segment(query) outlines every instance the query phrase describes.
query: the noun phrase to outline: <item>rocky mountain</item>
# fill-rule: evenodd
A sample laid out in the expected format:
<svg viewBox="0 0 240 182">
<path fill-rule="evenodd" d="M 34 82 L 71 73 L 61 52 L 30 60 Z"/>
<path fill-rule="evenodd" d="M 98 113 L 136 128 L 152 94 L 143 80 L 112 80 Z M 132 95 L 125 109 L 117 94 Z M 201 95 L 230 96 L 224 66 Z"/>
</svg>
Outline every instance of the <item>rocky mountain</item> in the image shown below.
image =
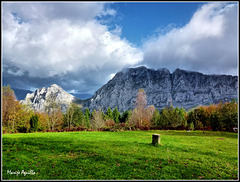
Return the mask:
<svg viewBox="0 0 240 182">
<path fill-rule="evenodd" d="M 81 105 L 81 100 L 74 96 L 70 94 L 65 91 L 59 86 L 55 84 L 52 84 L 50 87 L 46 88 L 44 87 L 39 89 L 32 93 L 28 93 L 25 98 L 25 99 L 20 101 L 21 103 L 30 105 L 34 110 L 39 111 L 43 111 L 45 110 L 45 106 L 49 103 L 46 102 L 49 101 L 53 100 L 57 103 L 60 103 L 62 111 L 65 112 L 68 105 L 72 102 L 80 103 Z"/>
<path fill-rule="evenodd" d="M 108 83 L 104 85 L 98 90 L 95 93 L 90 99 L 82 100 L 66 92 L 58 85 L 54 84 L 47 88 L 44 87 L 39 89 L 32 93 L 28 93 L 25 98 L 21 102 L 29 105 L 37 111 L 44 111 L 47 101 L 54 99 L 57 103 L 61 103 L 61 108 L 64 113 L 68 105 L 72 102 L 78 103 L 91 110 L 100 108 L 105 111 L 109 107 L 114 108 L 117 106 L 118 110 L 122 112 L 134 108 L 137 94 L 137 93 L 141 87 L 146 91 L 148 105 L 153 105 L 159 109 L 170 105 L 171 104 L 175 107 L 182 107 L 188 110 L 199 105 L 208 105 L 212 103 L 217 103 L 221 101 L 230 101 L 233 99 L 238 99 L 238 76 L 222 75 L 206 75 L 201 73 L 177 69 L 172 73 L 167 69 L 164 68 L 155 70 L 146 68 L 142 66 L 137 68 L 129 68 L 117 73 Z"/>
<path fill-rule="evenodd" d="M 188 109 L 201 105 L 207 105 L 221 101 L 230 101 L 238 98 L 238 76 L 222 75 L 205 75 L 201 73 L 177 69 L 171 74 L 170 71 L 164 68 L 155 70 L 146 68 L 142 66 L 137 68 L 129 68 L 117 73 L 110 81 L 98 90 L 97 90 L 93 96 L 84 106 L 87 107 L 91 110 L 101 108 L 105 111 L 109 106 L 113 109 L 117 106 L 119 111 L 123 112 L 123 111 L 134 108 L 137 93 L 140 88 L 144 89 L 147 95 L 147 105 L 153 105 L 159 109 L 160 109 L 171 104 L 175 107 L 181 107 Z"/>
</svg>

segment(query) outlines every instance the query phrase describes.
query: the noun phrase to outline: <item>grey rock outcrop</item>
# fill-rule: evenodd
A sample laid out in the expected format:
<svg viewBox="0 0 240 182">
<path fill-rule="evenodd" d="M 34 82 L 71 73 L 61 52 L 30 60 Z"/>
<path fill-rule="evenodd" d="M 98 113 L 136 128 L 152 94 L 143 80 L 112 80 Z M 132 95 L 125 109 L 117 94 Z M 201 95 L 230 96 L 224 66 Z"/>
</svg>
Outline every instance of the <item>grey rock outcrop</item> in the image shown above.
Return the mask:
<svg viewBox="0 0 240 182">
<path fill-rule="evenodd" d="M 30 94 L 30 93 L 27 94 L 25 98 L 25 99 L 20 101 L 21 103 L 29 105 L 32 108 L 37 111 L 43 112 L 47 108 L 44 108 L 48 105 L 48 101 L 53 101 L 60 105 L 63 112 L 65 112 L 69 104 L 73 102 L 79 102 L 80 100 L 72 95 L 63 90 L 61 87 L 55 84 L 52 84 L 50 87 L 46 88 L 45 87 L 38 89 L 34 92 Z"/>
<path fill-rule="evenodd" d="M 144 89 L 147 95 L 147 105 L 153 105 L 159 109 L 169 105 L 170 103 L 175 107 L 181 107 L 188 109 L 200 105 L 208 105 L 211 103 L 216 103 L 220 101 L 230 101 L 238 98 L 238 76 L 222 75 L 205 75 L 201 73 L 188 71 L 177 69 L 171 74 L 170 71 L 164 68 L 155 70 L 146 68 L 142 66 L 137 68 L 129 68 L 117 73 L 110 81 L 94 93 L 93 97 L 84 105 L 91 110 L 100 108 L 105 110 L 109 107 L 114 108 L 117 106 L 120 112 L 134 108 L 137 93 L 140 88 Z"/>
</svg>

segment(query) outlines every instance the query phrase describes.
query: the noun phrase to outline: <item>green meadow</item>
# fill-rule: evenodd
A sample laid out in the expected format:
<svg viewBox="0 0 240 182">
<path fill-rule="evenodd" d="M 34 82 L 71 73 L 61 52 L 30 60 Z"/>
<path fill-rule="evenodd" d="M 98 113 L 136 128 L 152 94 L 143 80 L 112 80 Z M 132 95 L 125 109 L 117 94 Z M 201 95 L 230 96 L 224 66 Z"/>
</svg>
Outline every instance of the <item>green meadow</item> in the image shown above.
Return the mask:
<svg viewBox="0 0 240 182">
<path fill-rule="evenodd" d="M 121 180 L 163 180 L 186 179 L 190 180 L 195 179 L 203 180 L 222 179 L 238 179 L 238 133 L 206 131 L 204 134 L 202 131 L 178 131 L 157 130 L 153 131 L 134 131 L 112 132 L 95 132 L 91 131 L 73 132 L 32 133 L 12 134 L 2 134 L 2 180 L 12 179 L 19 180 L 51 180 L 55 179 L 66 180 L 110 180 L 114 179 Z M 161 134 L 161 145 L 155 146 L 151 144 L 153 133 Z"/>
</svg>

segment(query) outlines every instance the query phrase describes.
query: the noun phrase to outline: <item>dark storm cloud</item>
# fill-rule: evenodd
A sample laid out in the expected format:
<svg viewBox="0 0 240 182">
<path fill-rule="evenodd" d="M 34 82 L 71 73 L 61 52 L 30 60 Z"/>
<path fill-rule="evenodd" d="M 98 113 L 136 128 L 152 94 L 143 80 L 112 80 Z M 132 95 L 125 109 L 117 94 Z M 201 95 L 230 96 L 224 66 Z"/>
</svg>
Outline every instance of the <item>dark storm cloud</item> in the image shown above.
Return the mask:
<svg viewBox="0 0 240 182">
<path fill-rule="evenodd" d="M 72 93 L 84 93 L 93 94 L 96 90 L 102 86 L 101 82 L 98 80 L 102 78 L 100 78 L 96 76 L 92 76 L 98 74 L 95 72 L 86 72 L 83 77 L 79 77 L 79 75 L 75 74 L 68 74 L 64 76 L 56 76 L 44 78 L 38 77 L 30 77 L 28 72 L 25 72 L 20 75 L 15 74 L 19 70 L 15 66 L 11 67 L 7 67 L 5 66 L 3 74 L 3 85 L 7 85 L 9 84 L 15 88 L 16 88 L 35 91 L 36 89 L 44 87 L 48 87 L 52 84 L 56 84 L 60 86 L 65 90 Z M 108 73 L 105 73 L 107 74 L 101 76 L 106 77 Z M 13 71 L 11 70 L 15 70 L 15 72 Z"/>
</svg>

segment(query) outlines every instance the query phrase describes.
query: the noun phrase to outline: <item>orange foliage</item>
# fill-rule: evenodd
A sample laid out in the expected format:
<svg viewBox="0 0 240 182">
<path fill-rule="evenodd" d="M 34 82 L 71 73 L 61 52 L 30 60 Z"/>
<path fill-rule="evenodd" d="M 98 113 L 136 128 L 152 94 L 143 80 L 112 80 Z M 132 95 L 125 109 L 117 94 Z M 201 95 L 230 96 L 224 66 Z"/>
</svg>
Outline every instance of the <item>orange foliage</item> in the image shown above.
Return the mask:
<svg viewBox="0 0 240 182">
<path fill-rule="evenodd" d="M 105 126 L 110 127 L 115 125 L 115 122 L 113 120 L 109 119 L 105 122 Z"/>
<path fill-rule="evenodd" d="M 34 113 L 39 117 L 38 123 L 38 127 L 40 131 L 46 131 L 48 128 L 48 122 L 49 118 L 48 120 L 48 115 L 43 112 L 38 112 Z"/>
<path fill-rule="evenodd" d="M 152 105 L 148 107 L 147 106 L 147 100 L 145 91 L 142 89 L 140 89 L 137 95 L 136 104 L 136 106 L 132 113 L 130 120 L 130 125 L 133 125 L 137 127 L 137 128 L 144 129 L 149 129 L 150 127 L 150 123 L 153 116 L 153 114 L 155 109 L 156 108 Z"/>
</svg>

